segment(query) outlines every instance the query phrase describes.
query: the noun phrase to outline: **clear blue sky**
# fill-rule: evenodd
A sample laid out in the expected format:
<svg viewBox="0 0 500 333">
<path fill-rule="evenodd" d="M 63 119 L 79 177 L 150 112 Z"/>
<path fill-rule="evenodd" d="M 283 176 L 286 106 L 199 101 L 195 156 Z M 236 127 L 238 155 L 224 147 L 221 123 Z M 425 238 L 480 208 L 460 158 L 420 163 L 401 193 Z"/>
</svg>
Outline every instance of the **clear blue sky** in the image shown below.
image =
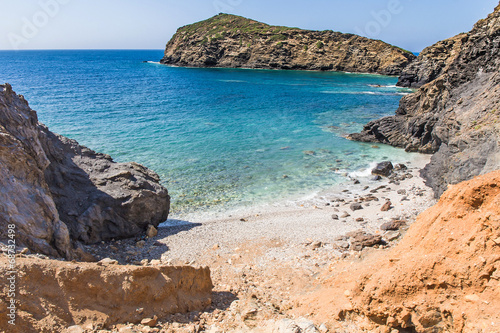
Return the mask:
<svg viewBox="0 0 500 333">
<path fill-rule="evenodd" d="M 88 0 L 0 0 L 0 49 L 162 49 L 178 27 L 208 18 L 222 11 L 251 18 L 270 24 L 291 26 L 317 30 L 327 29 L 360 34 L 388 42 L 412 51 L 417 52 L 437 41 L 471 29 L 474 23 L 493 11 L 499 0 L 303 0 L 276 1 L 272 0 Z"/>
</svg>

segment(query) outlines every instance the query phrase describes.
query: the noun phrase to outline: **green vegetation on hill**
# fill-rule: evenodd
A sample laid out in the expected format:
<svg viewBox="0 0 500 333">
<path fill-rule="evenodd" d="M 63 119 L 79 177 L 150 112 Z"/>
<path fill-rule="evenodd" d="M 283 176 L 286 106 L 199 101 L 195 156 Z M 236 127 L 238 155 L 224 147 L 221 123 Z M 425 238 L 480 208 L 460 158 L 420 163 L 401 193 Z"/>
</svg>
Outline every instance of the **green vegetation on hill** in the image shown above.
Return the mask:
<svg viewBox="0 0 500 333">
<path fill-rule="evenodd" d="M 209 19 L 192 24 L 184 26 L 178 29 L 177 33 L 182 33 L 188 36 L 196 34 L 203 34 L 207 36 L 223 36 L 223 34 L 228 32 L 250 34 L 276 34 L 277 36 L 284 32 L 295 30 L 299 30 L 301 29 L 281 26 L 274 26 L 235 15 L 221 13 Z M 286 37 L 282 34 L 280 38 Z"/>
</svg>

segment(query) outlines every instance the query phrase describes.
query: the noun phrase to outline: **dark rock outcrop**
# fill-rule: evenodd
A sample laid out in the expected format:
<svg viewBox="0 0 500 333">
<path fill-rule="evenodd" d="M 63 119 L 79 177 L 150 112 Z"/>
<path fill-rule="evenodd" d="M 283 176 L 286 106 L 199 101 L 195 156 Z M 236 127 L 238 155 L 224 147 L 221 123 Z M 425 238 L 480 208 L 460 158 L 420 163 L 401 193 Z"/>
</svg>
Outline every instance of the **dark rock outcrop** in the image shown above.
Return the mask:
<svg viewBox="0 0 500 333">
<path fill-rule="evenodd" d="M 108 155 L 100 154 L 80 145 L 75 141 L 50 132 L 47 127 L 38 122 L 36 112 L 31 109 L 24 98 L 15 94 L 9 84 L 0 85 L 0 179 L 2 187 L 0 193 L 0 222 L 2 226 L 0 233 L 0 240 L 8 240 L 6 224 L 14 224 L 16 228 L 16 240 L 18 246 L 25 246 L 34 251 L 57 257 L 78 258 L 83 255 L 78 242 L 92 243 L 113 238 L 121 238 L 137 235 L 145 231 L 149 224 L 156 226 L 167 219 L 170 205 L 170 200 L 167 190 L 159 184 L 159 178 L 155 173 L 136 163 L 115 163 Z"/>
<path fill-rule="evenodd" d="M 399 78 L 397 85 L 402 87 L 419 88 L 425 84 L 430 82 L 436 79 L 443 73 L 447 71 L 455 59 L 459 56 L 462 45 L 467 39 L 467 34 L 461 34 L 437 43 L 424 49 L 414 61 L 410 63 L 407 67 L 403 69 L 402 73 Z"/>
<path fill-rule="evenodd" d="M 373 40 L 355 35 L 329 31 L 311 31 L 288 27 L 272 26 L 238 16 L 226 14 L 220 14 L 207 20 L 179 28 L 177 32 L 168 43 L 161 63 L 180 66 L 282 69 L 346 71 L 399 75 L 404 67 L 416 57 L 411 53 L 378 40 Z"/>
<path fill-rule="evenodd" d="M 389 176 L 394 168 L 392 163 L 389 161 L 379 162 L 372 170 L 371 173 L 374 175 L 378 175 L 387 177 L 388 176 Z"/>
<path fill-rule="evenodd" d="M 411 86 L 419 86 L 423 84 L 418 91 L 402 98 L 395 116 L 383 118 L 368 123 L 361 133 L 351 134 L 350 138 L 358 141 L 387 143 L 411 151 L 425 153 L 435 153 L 430 163 L 423 171 L 423 175 L 438 197 L 446 190 L 447 186 L 499 168 L 500 162 L 500 4 L 488 18 L 478 21 L 470 32 L 436 44 L 426 49 L 416 61 L 405 70 L 400 80 L 400 85 Z"/>
</svg>

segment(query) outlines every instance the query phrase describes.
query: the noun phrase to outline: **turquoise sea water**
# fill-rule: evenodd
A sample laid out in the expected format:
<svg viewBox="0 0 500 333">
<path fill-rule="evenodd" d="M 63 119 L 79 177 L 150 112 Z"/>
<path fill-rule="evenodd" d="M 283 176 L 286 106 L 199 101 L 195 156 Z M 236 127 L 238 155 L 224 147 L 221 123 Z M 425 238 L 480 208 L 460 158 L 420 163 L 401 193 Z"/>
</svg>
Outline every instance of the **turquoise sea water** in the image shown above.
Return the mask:
<svg viewBox="0 0 500 333">
<path fill-rule="evenodd" d="M 202 69 L 169 67 L 154 63 L 162 58 L 162 51 L 6 51 L 0 52 L 0 81 L 11 83 L 17 94 L 23 94 L 38 113 L 39 119 L 53 131 L 77 140 L 92 149 L 112 155 L 117 162 L 136 161 L 156 170 L 172 195 L 174 216 L 193 211 L 217 210 L 303 195 L 346 181 L 342 173 L 366 169 L 373 162 L 389 159 L 395 162 L 405 162 L 413 156 L 393 147 L 347 141 L 343 136 L 360 130 L 370 120 L 393 114 L 400 99 L 408 90 L 394 87 L 397 78 L 377 75 L 319 72 L 230 69 Z"/>
</svg>

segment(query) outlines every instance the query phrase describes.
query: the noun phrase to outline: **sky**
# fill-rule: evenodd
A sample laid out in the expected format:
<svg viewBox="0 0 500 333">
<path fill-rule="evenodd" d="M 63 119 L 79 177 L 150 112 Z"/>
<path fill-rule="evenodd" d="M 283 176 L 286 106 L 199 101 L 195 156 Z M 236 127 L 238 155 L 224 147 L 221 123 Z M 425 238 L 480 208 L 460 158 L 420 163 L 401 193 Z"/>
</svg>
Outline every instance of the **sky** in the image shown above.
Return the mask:
<svg viewBox="0 0 500 333">
<path fill-rule="evenodd" d="M 470 30 L 475 22 L 492 12 L 500 0 L 290 0 L 285 1 L 269 0 L 44 0 L 0 0 L 0 50 L 47 49 L 163 49 L 178 27 L 203 20 L 222 12 L 239 15 L 274 25 L 281 25 L 316 30 L 331 30 L 357 34 L 384 41 L 417 53 L 436 42 Z"/>
</svg>

